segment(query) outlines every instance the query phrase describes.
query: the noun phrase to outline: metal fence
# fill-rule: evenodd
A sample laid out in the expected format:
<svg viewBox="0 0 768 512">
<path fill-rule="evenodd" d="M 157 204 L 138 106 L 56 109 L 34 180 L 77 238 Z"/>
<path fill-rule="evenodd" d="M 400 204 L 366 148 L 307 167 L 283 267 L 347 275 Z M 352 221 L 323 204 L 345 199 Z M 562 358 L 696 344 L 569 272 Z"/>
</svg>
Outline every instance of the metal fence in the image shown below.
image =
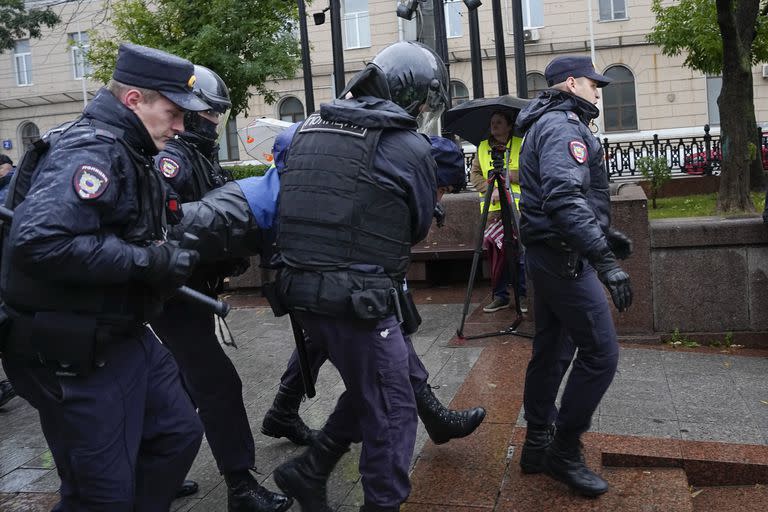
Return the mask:
<svg viewBox="0 0 768 512">
<path fill-rule="evenodd" d="M 602 143 L 606 158 L 606 165 L 611 179 L 643 179 L 636 162 L 642 157 L 665 158 L 674 176 L 719 175 L 721 168 L 721 148 L 719 135 L 711 135 L 709 125 L 704 125 L 702 137 L 659 138 L 655 133 L 652 140 L 638 141 L 612 142 L 606 137 Z M 768 158 L 768 131 L 764 132 L 759 127 L 762 144 L 761 148 L 764 165 Z M 466 153 L 465 158 L 467 173 L 471 169 L 474 153 Z"/>
</svg>

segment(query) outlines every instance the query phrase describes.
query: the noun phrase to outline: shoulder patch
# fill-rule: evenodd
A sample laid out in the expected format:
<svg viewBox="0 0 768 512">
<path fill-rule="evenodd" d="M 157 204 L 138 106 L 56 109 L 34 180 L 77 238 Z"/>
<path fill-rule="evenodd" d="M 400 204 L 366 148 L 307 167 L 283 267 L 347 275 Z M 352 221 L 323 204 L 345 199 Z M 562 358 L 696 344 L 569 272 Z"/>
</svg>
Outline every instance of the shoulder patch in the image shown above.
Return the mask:
<svg viewBox="0 0 768 512">
<path fill-rule="evenodd" d="M 174 178 L 178 174 L 180 167 L 179 163 L 175 160 L 169 157 L 162 157 L 159 162 L 159 169 L 162 174 L 167 178 Z"/>
<path fill-rule="evenodd" d="M 587 148 L 583 142 L 574 140 L 569 143 L 569 148 L 571 156 L 580 164 L 585 163 L 588 157 Z"/>
<path fill-rule="evenodd" d="M 73 179 L 73 186 L 76 193 L 82 200 L 90 200 L 98 198 L 105 192 L 108 187 L 110 182 L 108 177 L 102 170 L 90 165 L 81 165 L 74 174 Z"/>
<path fill-rule="evenodd" d="M 568 121 L 572 122 L 577 123 L 577 124 L 581 122 L 580 119 L 577 114 L 571 111 L 567 111 L 566 113 Z"/>
</svg>

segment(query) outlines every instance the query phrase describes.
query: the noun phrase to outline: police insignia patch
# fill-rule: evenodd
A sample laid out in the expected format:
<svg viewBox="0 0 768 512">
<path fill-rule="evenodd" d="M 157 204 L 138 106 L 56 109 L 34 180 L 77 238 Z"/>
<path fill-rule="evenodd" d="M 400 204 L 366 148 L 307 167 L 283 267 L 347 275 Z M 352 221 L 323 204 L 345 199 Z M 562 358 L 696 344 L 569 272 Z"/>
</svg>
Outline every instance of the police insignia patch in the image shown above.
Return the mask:
<svg viewBox="0 0 768 512">
<path fill-rule="evenodd" d="M 109 180 L 106 174 L 96 167 L 89 165 L 81 165 L 74 174 L 73 179 L 73 186 L 75 191 L 80 198 L 84 200 L 91 200 L 100 197 L 106 190 L 109 184 Z"/>
<path fill-rule="evenodd" d="M 585 163 L 587 159 L 587 149 L 583 142 L 579 141 L 572 141 L 569 143 L 569 147 L 571 155 L 579 164 Z"/>
<path fill-rule="evenodd" d="M 175 177 L 178 173 L 180 166 L 176 161 L 171 158 L 167 157 L 160 158 L 159 166 L 161 173 L 167 178 L 171 178 Z"/>
</svg>

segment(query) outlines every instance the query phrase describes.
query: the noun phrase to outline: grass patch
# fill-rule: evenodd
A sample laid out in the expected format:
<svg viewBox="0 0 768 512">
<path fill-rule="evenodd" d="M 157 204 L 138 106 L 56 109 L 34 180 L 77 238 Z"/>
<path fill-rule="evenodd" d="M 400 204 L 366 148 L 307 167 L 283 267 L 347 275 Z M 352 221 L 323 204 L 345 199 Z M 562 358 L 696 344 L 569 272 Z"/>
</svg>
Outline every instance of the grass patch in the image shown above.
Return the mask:
<svg viewBox="0 0 768 512">
<path fill-rule="evenodd" d="M 657 219 L 685 217 L 709 216 L 714 215 L 717 202 L 717 193 L 706 194 L 661 198 L 657 198 L 657 209 L 648 208 L 649 219 L 653 220 Z M 761 192 L 751 192 L 752 198 L 757 214 L 762 213 L 765 205 L 765 193 Z"/>
</svg>

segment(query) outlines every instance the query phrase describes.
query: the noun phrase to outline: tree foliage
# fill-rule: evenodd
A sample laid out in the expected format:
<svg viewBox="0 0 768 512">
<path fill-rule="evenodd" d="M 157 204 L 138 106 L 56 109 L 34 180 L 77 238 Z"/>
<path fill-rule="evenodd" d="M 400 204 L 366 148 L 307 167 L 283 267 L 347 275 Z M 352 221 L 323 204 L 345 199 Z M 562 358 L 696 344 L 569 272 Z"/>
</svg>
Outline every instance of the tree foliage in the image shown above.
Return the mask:
<svg viewBox="0 0 768 512">
<path fill-rule="evenodd" d="M 41 27 L 46 26 L 50 28 L 56 25 L 60 20 L 59 16 L 49 8 L 41 9 L 32 9 L 26 10 L 24 0 L 0 0 L 0 52 L 14 48 L 15 40 L 27 38 L 39 38 L 41 34 Z"/>
<path fill-rule="evenodd" d="M 300 62 L 299 43 L 291 31 L 297 20 L 297 3 L 283 0 L 124 0 L 112 5 L 113 12 L 111 18 L 116 34 L 93 34 L 91 46 L 88 57 L 94 68 L 94 78 L 105 83 L 111 76 L 120 42 L 125 41 L 161 49 L 188 59 L 194 63 L 208 67 L 217 72 L 228 85 L 233 105 L 233 113 L 247 112 L 249 98 L 255 93 L 262 96 L 269 104 L 277 99 L 276 95 L 269 87 L 269 81 L 293 77 Z"/>
<path fill-rule="evenodd" d="M 681 0 L 674 5 L 663 6 L 661 0 L 653 0 L 651 9 L 656 17 L 656 25 L 648 37 L 651 42 L 660 46 L 663 54 L 667 56 L 676 56 L 686 53 L 685 66 L 706 74 L 719 75 L 723 69 L 723 41 L 718 23 L 716 0 Z M 768 61 L 768 0 L 762 0 L 760 12 L 755 21 L 755 35 L 751 49 L 751 65 Z"/>
</svg>

